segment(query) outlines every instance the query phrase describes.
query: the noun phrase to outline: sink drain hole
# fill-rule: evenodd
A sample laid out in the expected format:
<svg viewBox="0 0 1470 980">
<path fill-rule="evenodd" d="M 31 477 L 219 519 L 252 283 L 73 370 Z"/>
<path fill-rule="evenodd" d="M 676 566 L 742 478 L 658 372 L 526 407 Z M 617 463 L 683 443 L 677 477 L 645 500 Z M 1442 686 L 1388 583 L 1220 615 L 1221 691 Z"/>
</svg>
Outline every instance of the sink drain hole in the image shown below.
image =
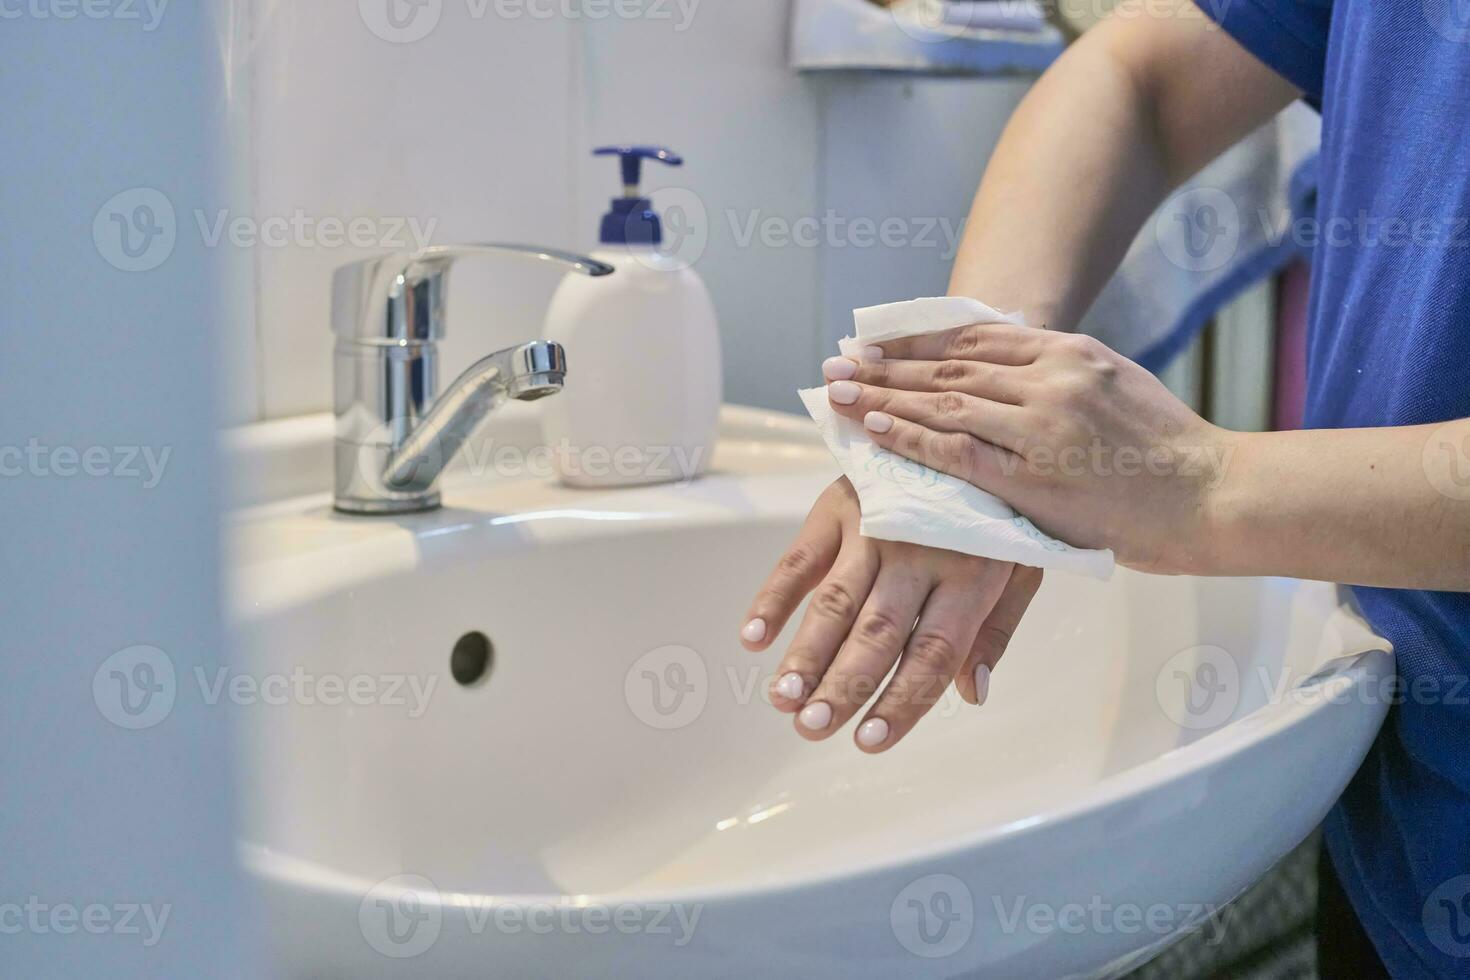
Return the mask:
<svg viewBox="0 0 1470 980">
<path fill-rule="evenodd" d="M 451 673 L 456 682 L 465 687 L 476 685 L 485 679 L 493 665 L 494 649 L 488 637 L 476 630 L 465 634 L 455 643 L 451 656 Z"/>
</svg>

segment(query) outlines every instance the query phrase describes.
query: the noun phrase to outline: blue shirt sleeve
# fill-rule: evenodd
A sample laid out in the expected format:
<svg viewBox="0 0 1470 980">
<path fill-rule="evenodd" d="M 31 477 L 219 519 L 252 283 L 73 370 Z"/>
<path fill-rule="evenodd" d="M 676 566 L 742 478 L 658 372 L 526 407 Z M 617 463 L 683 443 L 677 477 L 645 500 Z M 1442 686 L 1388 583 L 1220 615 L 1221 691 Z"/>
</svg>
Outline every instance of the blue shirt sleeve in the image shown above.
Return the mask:
<svg viewBox="0 0 1470 980">
<path fill-rule="evenodd" d="M 1199 9 L 1259 60 L 1302 90 L 1313 105 L 1320 105 L 1333 0 L 1196 0 Z"/>
</svg>

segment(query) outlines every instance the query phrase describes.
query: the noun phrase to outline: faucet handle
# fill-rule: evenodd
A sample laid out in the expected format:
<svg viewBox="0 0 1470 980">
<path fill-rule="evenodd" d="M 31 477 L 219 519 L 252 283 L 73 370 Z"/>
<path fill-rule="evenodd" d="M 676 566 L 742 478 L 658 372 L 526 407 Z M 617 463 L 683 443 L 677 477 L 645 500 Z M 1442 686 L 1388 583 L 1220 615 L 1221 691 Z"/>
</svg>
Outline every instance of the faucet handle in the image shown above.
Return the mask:
<svg viewBox="0 0 1470 980">
<path fill-rule="evenodd" d="M 459 245 L 432 246 L 414 251 L 402 251 L 371 257 L 341 267 L 334 273 L 332 287 L 332 330 L 337 336 L 369 344 L 400 344 L 406 342 L 432 342 L 444 335 L 444 309 L 447 272 L 459 258 L 503 256 L 562 265 L 567 270 L 595 277 L 611 274 L 615 267 L 585 256 L 540 246 L 502 243 L 472 243 Z"/>
</svg>

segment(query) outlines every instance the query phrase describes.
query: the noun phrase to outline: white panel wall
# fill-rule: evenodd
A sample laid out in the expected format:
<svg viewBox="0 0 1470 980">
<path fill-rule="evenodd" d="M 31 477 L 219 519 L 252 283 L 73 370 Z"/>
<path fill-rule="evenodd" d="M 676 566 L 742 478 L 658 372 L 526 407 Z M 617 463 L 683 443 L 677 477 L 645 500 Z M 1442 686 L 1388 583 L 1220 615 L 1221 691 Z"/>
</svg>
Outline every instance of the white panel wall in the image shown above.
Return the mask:
<svg viewBox="0 0 1470 980">
<path fill-rule="evenodd" d="M 823 79 L 825 166 L 822 213 L 829 216 L 822 297 L 823 350 L 832 352 L 838 339 L 852 332 L 852 308 L 945 293 L 958 242 L 981 174 L 1009 116 L 1030 86 L 1026 79 L 914 79 L 889 75 Z"/>
<path fill-rule="evenodd" d="M 370 28 L 358 3 L 258 0 L 253 61 L 257 211 L 263 217 L 295 215 L 360 221 L 374 247 L 340 246 L 320 235 L 279 248 L 254 248 L 259 277 L 260 411 L 269 418 L 322 410 L 330 406 L 329 282 L 333 268 L 372 252 L 415 243 L 414 225 L 438 242 L 496 240 L 566 243 L 571 234 L 571 23 L 564 19 L 498 18 L 491 3 L 482 17 L 464 0 L 417 8 L 433 27 L 425 36 Z M 487 350 L 534 335 L 552 278 L 536 269 L 475 265 L 455 273 L 449 355 Z M 461 367 L 459 357 L 450 357 L 445 369 Z"/>
<path fill-rule="evenodd" d="M 227 713 L 191 694 L 195 667 L 210 673 L 222 663 L 218 586 L 215 350 L 233 255 L 206 247 L 187 230 L 191 211 L 228 205 L 225 141 L 227 70 L 220 56 L 232 46 L 228 3 L 169 4 L 157 20 L 144 5 L 48 5 L 11 5 L 0 31 L 0 77 L 4 87 L 5 177 L 0 182 L 0 304 L 5 309 L 0 384 L 0 686 L 0 901 L 5 907 L 0 976 L 137 978 L 257 976 L 234 858 Z"/>
<path fill-rule="evenodd" d="M 701 0 L 633 6 L 643 17 L 595 16 L 619 6 L 599 4 L 576 16 L 545 16 L 561 3 L 501 4 L 463 0 L 396 8 L 416 16 L 396 25 L 378 15 L 390 0 L 322 3 L 250 0 L 253 14 L 250 78 L 253 218 L 368 219 L 367 230 L 387 238 L 402 218 L 432 232 L 433 241 L 519 240 L 580 249 L 594 247 L 599 217 L 619 188 L 615 163 L 587 155 L 603 142 L 660 142 L 686 155 L 684 169 L 647 168 L 646 184 L 660 207 L 674 207 L 722 319 L 728 400 L 795 410 L 794 388 L 819 380 L 818 365 L 846 306 L 942 287 L 948 260 L 928 246 L 858 250 L 823 235 L 814 243 L 789 234 L 828 210 L 872 216 L 963 216 L 988 150 L 1025 83 L 812 80 L 787 68 L 788 0 Z M 374 250 L 294 235 L 283 246 L 246 246 L 258 285 L 253 330 L 229 340 L 231 423 L 325 410 L 330 404 L 329 276 L 334 267 Z M 444 369 L 449 376 L 480 354 L 536 335 L 557 276 L 536 267 L 478 264 L 456 272 Z"/>
</svg>

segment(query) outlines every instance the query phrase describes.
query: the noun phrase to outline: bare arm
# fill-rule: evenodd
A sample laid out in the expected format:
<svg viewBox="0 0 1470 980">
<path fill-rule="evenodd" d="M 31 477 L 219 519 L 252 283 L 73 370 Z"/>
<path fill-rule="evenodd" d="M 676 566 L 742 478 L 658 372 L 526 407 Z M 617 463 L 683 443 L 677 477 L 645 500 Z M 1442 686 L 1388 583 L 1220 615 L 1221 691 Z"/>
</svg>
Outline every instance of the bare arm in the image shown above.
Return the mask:
<svg viewBox="0 0 1470 980">
<path fill-rule="evenodd" d="M 1213 504 L 1214 573 L 1220 574 L 1273 574 L 1374 586 L 1470 592 L 1470 465 L 1470 419 L 1441 425 L 1237 434 L 1237 450 Z"/>
<path fill-rule="evenodd" d="M 876 443 L 966 479 L 1009 501 L 1050 533 L 1077 545 L 1112 548 L 1126 564 L 1149 570 L 1205 574 L 1268 574 L 1388 587 L 1470 591 L 1470 420 L 1433 426 L 1254 434 L 1227 432 L 1200 419 L 1145 370 L 1089 338 L 1068 335 L 1123 256 L 1141 224 L 1169 191 L 1300 94 L 1187 4 L 1165 18 L 1149 3 L 1089 31 L 1037 84 L 1010 121 L 981 183 L 951 281 L 951 291 L 1022 312 L 1052 333 L 988 325 L 884 345 L 885 359 L 827 368 L 849 388 L 834 388 L 833 409 L 868 426 Z M 952 361 L 941 385 L 932 362 Z"/>
<path fill-rule="evenodd" d="M 1070 332 L 1115 269 L 1144 220 L 1172 189 L 1301 94 L 1256 60 L 1186 0 L 1164 17 L 1159 4 L 1132 5 L 1132 16 L 1115 15 L 1084 35 L 1038 81 L 1011 118 L 983 176 L 952 274 L 950 293 L 975 296 L 1000 309 L 1022 309 L 1030 323 Z"/>
</svg>

